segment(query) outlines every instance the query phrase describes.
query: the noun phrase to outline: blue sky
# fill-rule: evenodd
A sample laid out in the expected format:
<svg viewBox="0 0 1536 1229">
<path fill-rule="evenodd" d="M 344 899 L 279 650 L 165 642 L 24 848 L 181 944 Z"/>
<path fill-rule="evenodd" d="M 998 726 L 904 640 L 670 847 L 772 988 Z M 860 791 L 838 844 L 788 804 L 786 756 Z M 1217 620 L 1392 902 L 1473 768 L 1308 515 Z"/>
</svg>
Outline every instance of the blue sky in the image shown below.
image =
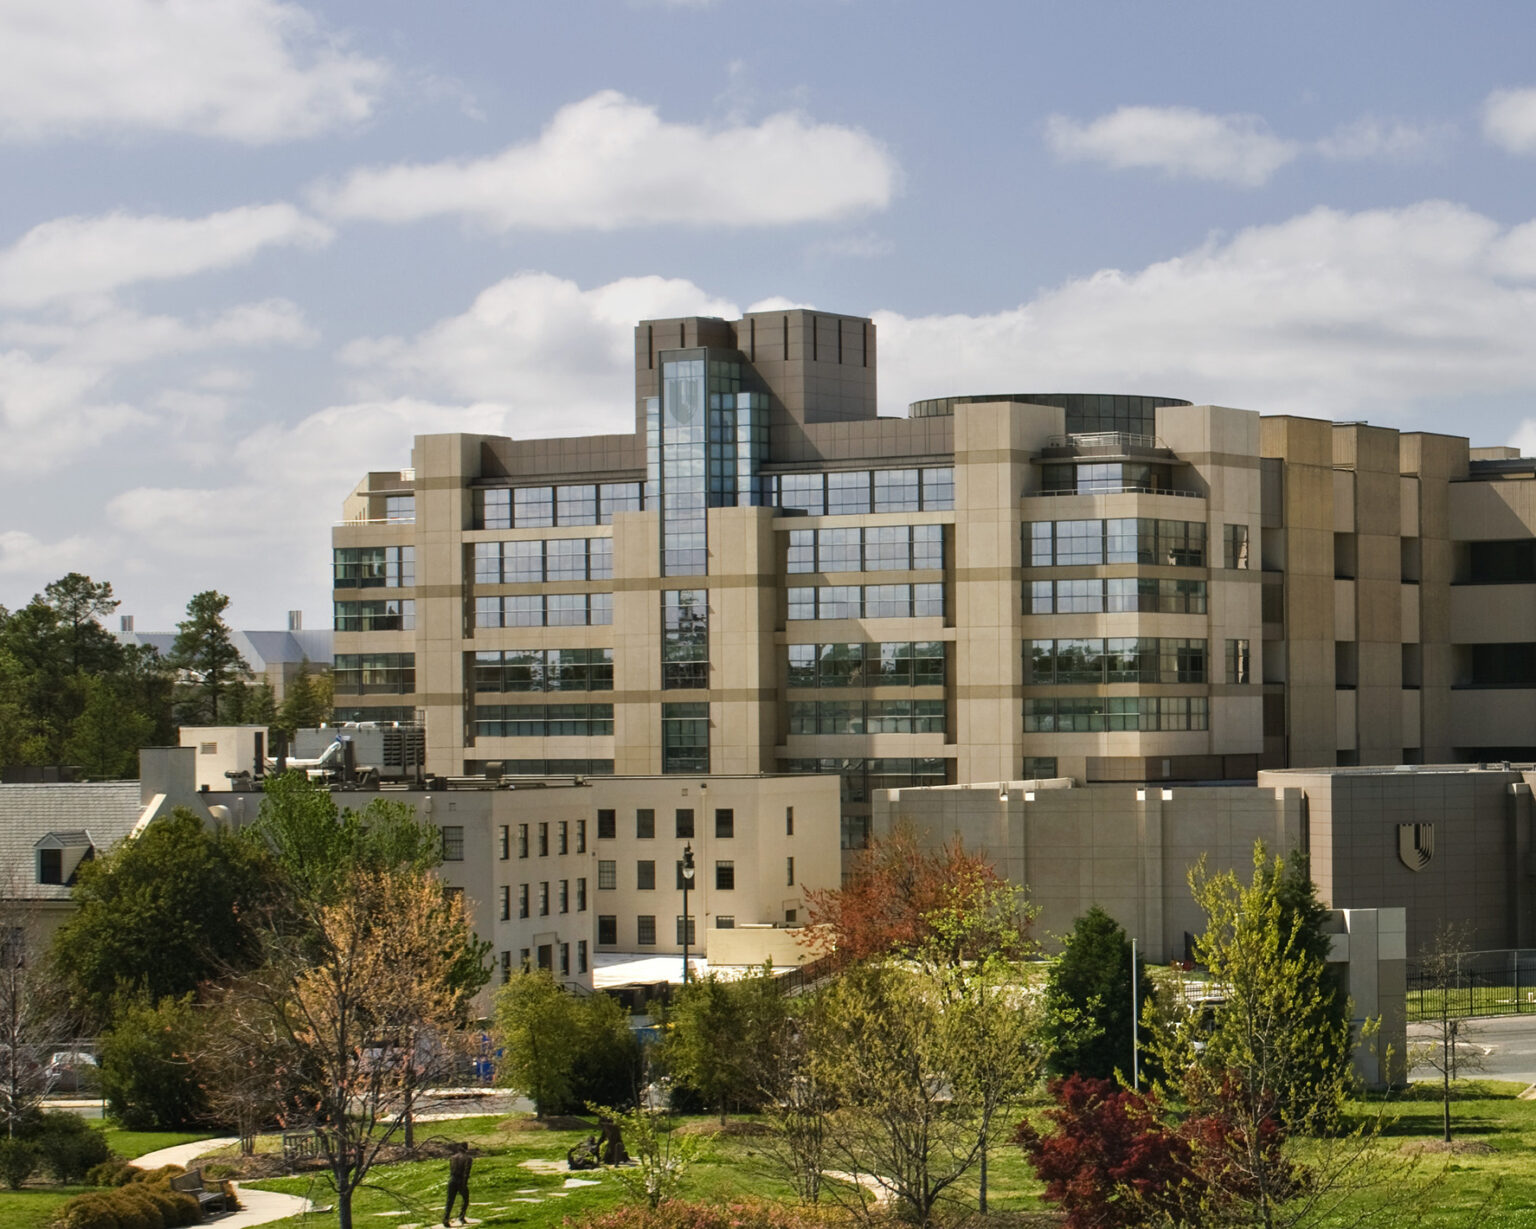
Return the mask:
<svg viewBox="0 0 1536 1229">
<path fill-rule="evenodd" d="M 1046 389 L 1156 393 L 1277 413 L 1360 419 L 1536 449 L 1536 14 L 1527 4 L 908 3 L 903 0 L 616 0 L 279 3 L 267 0 L 2 0 L 0 16 L 0 604 L 15 607 L 67 569 L 110 580 L 141 629 L 171 627 L 191 592 L 221 588 L 240 627 L 280 626 L 288 608 L 328 623 L 328 527 L 363 472 L 407 466 L 413 433 L 479 429 L 522 435 L 623 429 L 632 412 L 626 354 L 635 318 L 800 303 L 877 318 L 882 412 L 942 393 Z"/>
</svg>

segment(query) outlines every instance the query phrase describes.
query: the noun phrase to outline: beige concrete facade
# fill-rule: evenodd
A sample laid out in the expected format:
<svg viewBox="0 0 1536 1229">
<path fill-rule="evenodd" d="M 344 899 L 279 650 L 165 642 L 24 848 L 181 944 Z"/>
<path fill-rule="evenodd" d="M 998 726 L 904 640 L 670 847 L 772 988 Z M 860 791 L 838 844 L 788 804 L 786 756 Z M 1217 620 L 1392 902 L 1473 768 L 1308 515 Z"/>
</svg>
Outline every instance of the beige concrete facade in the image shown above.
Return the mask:
<svg viewBox="0 0 1536 1229">
<path fill-rule="evenodd" d="M 874 789 L 1056 775 L 1084 782 L 1251 781 L 1259 770 L 1536 755 L 1536 553 L 1536 465 L 1462 439 L 1141 397 L 1009 393 L 915 403 L 908 418 L 876 418 L 876 331 L 870 320 L 799 310 L 750 314 L 737 322 L 694 318 L 642 322 L 635 331 L 635 434 L 527 441 L 472 435 L 418 436 L 408 470 L 370 473 L 349 499 L 336 532 L 338 600 L 374 611 L 336 634 L 338 715 L 426 720 L 429 768 L 438 774 L 835 772 L 843 777 L 842 843 L 864 842 Z M 707 646 L 694 660 L 665 621 L 670 592 Z M 537 660 L 543 682 L 484 665 L 488 653 Z M 601 675 L 567 667 L 583 653 L 603 655 Z M 891 534 L 909 534 L 912 554 L 902 559 Z"/>
</svg>

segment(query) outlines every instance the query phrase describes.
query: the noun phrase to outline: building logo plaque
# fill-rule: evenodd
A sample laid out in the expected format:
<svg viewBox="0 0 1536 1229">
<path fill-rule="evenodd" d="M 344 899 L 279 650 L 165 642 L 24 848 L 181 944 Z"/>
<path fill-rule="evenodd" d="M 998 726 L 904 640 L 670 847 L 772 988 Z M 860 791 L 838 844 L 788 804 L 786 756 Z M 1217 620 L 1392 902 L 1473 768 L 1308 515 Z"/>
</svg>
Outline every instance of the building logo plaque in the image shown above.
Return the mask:
<svg viewBox="0 0 1536 1229">
<path fill-rule="evenodd" d="M 1420 872 L 1431 862 L 1434 851 L 1434 826 L 1432 822 L 1397 824 L 1398 851 L 1401 862 L 1411 871 Z"/>
</svg>

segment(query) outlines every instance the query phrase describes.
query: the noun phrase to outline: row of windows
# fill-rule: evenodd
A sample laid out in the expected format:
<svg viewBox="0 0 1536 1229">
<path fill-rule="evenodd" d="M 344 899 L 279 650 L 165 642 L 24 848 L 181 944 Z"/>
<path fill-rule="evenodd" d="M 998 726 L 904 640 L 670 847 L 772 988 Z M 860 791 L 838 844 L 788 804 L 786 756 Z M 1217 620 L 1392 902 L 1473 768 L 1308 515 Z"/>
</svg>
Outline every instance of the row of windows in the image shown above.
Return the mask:
<svg viewBox="0 0 1536 1229">
<path fill-rule="evenodd" d="M 786 570 L 791 573 L 940 569 L 944 566 L 943 551 L 943 528 L 939 525 L 896 525 L 877 527 L 789 531 Z"/>
<path fill-rule="evenodd" d="M 709 664 L 708 625 L 708 595 L 706 590 L 673 590 L 661 594 L 662 634 L 661 657 L 663 689 L 707 688 Z"/>
<path fill-rule="evenodd" d="M 337 694 L 409 694 L 415 691 L 415 653 L 387 653 L 383 654 L 336 654 L 332 673 Z"/>
<path fill-rule="evenodd" d="M 635 889 L 644 891 L 655 890 L 657 885 L 656 860 L 645 859 L 636 861 Z M 734 860 L 719 860 L 714 863 L 714 885 L 717 890 L 728 891 L 736 888 Z M 598 860 L 597 886 L 599 890 L 618 890 L 617 862 L 613 860 Z M 700 886 L 695 882 L 690 884 L 684 877 L 684 862 L 680 859 L 675 862 L 675 890 L 694 889 Z M 793 874 L 793 858 L 788 861 L 791 877 Z M 789 882 L 793 885 L 792 876 Z"/>
<path fill-rule="evenodd" d="M 612 915 L 599 915 L 597 919 L 597 945 L 602 946 L 618 946 L 618 918 Z M 656 915 L 638 915 L 636 919 L 635 938 L 636 946 L 651 946 L 656 944 Z M 697 918 L 691 914 L 685 919 L 683 915 L 676 915 L 676 933 L 675 944 L 697 944 Z M 734 916 L 718 915 L 715 921 L 716 929 L 734 929 Z"/>
<path fill-rule="evenodd" d="M 584 484 L 476 490 L 474 497 L 474 524 L 477 529 L 494 529 L 609 524 L 616 512 L 641 510 L 643 506 L 641 483 L 627 483 Z"/>
<path fill-rule="evenodd" d="M 612 625 L 612 593 L 593 593 L 589 594 L 532 594 L 475 598 L 475 627 L 480 628 L 556 626 Z"/>
<path fill-rule="evenodd" d="M 503 775 L 561 776 L 605 776 L 614 774 L 614 761 L 609 759 L 552 758 L 541 759 L 465 760 L 465 774 L 490 779 Z"/>
<path fill-rule="evenodd" d="M 571 851 L 571 821 L 556 821 L 555 826 L 554 853 L 564 856 Z M 538 857 L 546 857 L 551 855 L 551 823 L 539 821 L 533 829 Z M 515 840 L 518 858 L 523 859 L 530 857 L 530 824 L 521 823 L 517 825 Z M 512 828 L 508 825 L 500 825 L 498 837 L 498 856 L 502 861 L 510 858 L 513 845 Z M 575 823 L 575 852 L 579 854 L 587 851 L 587 822 L 578 819 Z"/>
<path fill-rule="evenodd" d="M 555 882 L 553 895 L 556 913 L 565 914 L 572 911 L 571 881 L 563 879 Z M 523 883 L 518 885 L 517 898 L 517 918 L 528 919 L 532 913 L 531 889 L 534 885 Z M 548 916 L 552 911 L 551 881 L 537 883 L 537 916 Z M 500 920 L 512 920 L 511 885 L 502 885 L 499 889 L 500 907 Z M 585 912 L 587 908 L 587 879 L 579 878 L 575 881 L 574 906 L 576 912 Z"/>
<path fill-rule="evenodd" d="M 415 601 L 411 599 L 388 599 L 365 601 L 344 601 L 334 603 L 334 630 L 343 632 L 413 630 L 415 626 L 414 613 Z"/>
<path fill-rule="evenodd" d="M 1208 700 L 1204 697 L 1142 697 L 1053 698 L 1025 700 L 1024 729 L 1030 733 L 1133 731 L 1202 731 L 1208 729 Z"/>
<path fill-rule="evenodd" d="M 945 647 L 943 642 L 905 642 L 794 644 L 787 646 L 787 686 L 792 688 L 943 685 L 945 678 Z"/>
<path fill-rule="evenodd" d="M 953 506 L 953 467 L 936 467 L 820 473 L 781 474 L 774 480 L 772 497 L 778 507 L 803 510 L 810 515 L 842 515 L 929 510 L 951 510 Z"/>
<path fill-rule="evenodd" d="M 637 839 L 654 839 L 656 835 L 656 812 L 654 808 L 638 808 L 635 813 L 635 834 Z M 695 837 L 695 811 L 691 808 L 677 808 L 674 813 L 675 837 L 679 839 L 691 839 Z M 714 834 L 717 839 L 734 839 L 734 808 L 717 808 L 714 813 Z M 597 811 L 597 834 L 599 839 L 616 839 L 617 825 L 617 810 L 604 808 Z M 786 834 L 793 835 L 793 807 L 786 808 Z"/>
<path fill-rule="evenodd" d="M 562 649 L 516 649 L 476 652 L 473 658 L 472 688 L 477 692 L 539 692 L 613 690 L 613 650 L 609 648 L 566 648 Z"/>
<path fill-rule="evenodd" d="M 1084 638 L 1024 641 L 1025 683 L 1037 684 L 1168 683 L 1203 683 L 1207 681 L 1207 640 L 1143 637 L 1139 638 Z"/>
<path fill-rule="evenodd" d="M 512 541 L 478 542 L 474 544 L 473 573 L 476 584 L 515 583 L 535 583 L 611 579 L 613 572 L 612 538 L 602 537 Z"/>
<path fill-rule="evenodd" d="M 1168 491 L 1172 489 L 1171 467 L 1166 464 L 1155 464 L 1144 462 L 1079 462 L 1062 464 L 1047 464 L 1042 466 L 1042 491 L 1047 494 L 1088 493 L 1108 493 L 1124 491 Z"/>
<path fill-rule="evenodd" d="M 797 734 L 943 733 L 946 727 L 944 701 L 940 699 L 845 701 L 834 700 L 789 702 L 789 733 Z"/>
<path fill-rule="evenodd" d="M 940 757 L 885 757 L 875 758 L 853 757 L 799 757 L 780 760 L 781 769 L 787 773 L 829 774 L 841 777 L 841 800 L 846 803 L 864 803 L 869 801 L 873 791 L 951 783 L 953 761 Z"/>
<path fill-rule="evenodd" d="M 944 610 L 944 585 L 937 583 L 908 585 L 832 586 L 788 588 L 787 593 L 787 617 L 792 620 L 943 616 Z"/>
<path fill-rule="evenodd" d="M 1206 566 L 1206 527 L 1205 523 L 1147 518 L 1111 518 L 1026 523 L 1023 528 L 1024 552 L 1030 566 L 1075 566 L 1114 563 L 1185 566 Z"/>
<path fill-rule="evenodd" d="M 1025 614 L 1070 613 L 1205 613 L 1207 609 L 1207 586 L 1205 581 L 1123 577 L 1026 582 Z"/>
<path fill-rule="evenodd" d="M 413 546 L 365 546 L 333 549 L 333 582 L 335 588 L 400 587 L 412 587 L 415 583 L 415 551 Z"/>
<path fill-rule="evenodd" d="M 606 736 L 613 734 L 613 706 L 609 704 L 582 704 L 560 705 L 535 705 L 476 706 L 474 723 L 476 737 L 529 737 Z"/>
<path fill-rule="evenodd" d="M 551 972 L 556 970 L 555 956 L 558 951 L 558 972 L 563 977 L 571 976 L 570 944 L 561 942 L 556 945 L 542 944 L 537 948 L 537 968 Z M 586 974 L 589 968 L 588 944 L 586 940 L 578 940 L 576 946 L 576 974 Z M 508 949 L 500 953 L 501 980 L 504 984 L 510 981 L 513 969 L 512 953 Z M 534 968 L 534 951 L 529 948 L 521 948 L 519 955 L 519 968 L 526 973 Z"/>
</svg>

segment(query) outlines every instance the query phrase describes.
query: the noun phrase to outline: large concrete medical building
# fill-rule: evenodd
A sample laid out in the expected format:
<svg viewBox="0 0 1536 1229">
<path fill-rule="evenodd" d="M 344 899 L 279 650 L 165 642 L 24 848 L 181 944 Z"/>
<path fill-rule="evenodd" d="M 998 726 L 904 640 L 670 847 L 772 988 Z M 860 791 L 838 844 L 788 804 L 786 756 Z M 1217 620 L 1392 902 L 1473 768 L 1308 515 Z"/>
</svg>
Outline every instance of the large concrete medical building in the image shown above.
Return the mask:
<svg viewBox="0 0 1536 1229">
<path fill-rule="evenodd" d="M 424 719 L 430 770 L 444 775 L 837 773 L 842 779 L 842 845 L 864 842 L 875 789 L 1066 776 L 1080 783 L 1253 780 L 1261 769 L 1536 758 L 1536 463 L 1465 439 L 1135 396 L 1031 393 L 948 397 L 914 404 L 905 418 L 876 417 L 876 329 L 868 319 L 801 310 L 642 322 L 636 329 L 633 433 L 530 441 L 468 434 L 418 436 L 408 468 L 367 475 L 334 530 L 337 701 L 340 719 Z"/>
</svg>

